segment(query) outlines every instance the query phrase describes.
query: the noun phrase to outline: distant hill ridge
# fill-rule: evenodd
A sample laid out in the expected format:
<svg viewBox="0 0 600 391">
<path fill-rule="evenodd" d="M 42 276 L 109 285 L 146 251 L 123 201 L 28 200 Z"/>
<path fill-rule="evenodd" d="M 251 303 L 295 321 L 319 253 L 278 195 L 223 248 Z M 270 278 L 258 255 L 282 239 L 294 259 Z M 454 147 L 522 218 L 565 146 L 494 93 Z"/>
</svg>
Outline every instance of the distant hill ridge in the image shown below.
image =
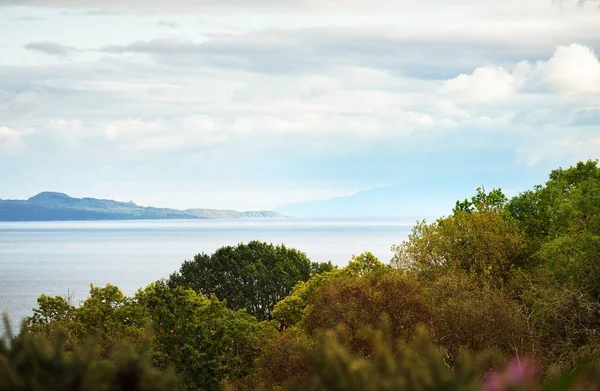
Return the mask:
<svg viewBox="0 0 600 391">
<path fill-rule="evenodd" d="M 161 219 L 228 219 L 251 218 L 278 218 L 283 216 L 277 213 L 269 211 L 251 211 L 241 212 L 233 210 L 195 209 L 179 210 L 175 209 L 137 206 L 134 202 L 122 202 L 111 200 L 91 198 L 74 198 L 60 192 L 42 192 L 26 200 L 0 200 L 0 221 L 56 221 L 99 220 L 138 220 Z"/>
</svg>

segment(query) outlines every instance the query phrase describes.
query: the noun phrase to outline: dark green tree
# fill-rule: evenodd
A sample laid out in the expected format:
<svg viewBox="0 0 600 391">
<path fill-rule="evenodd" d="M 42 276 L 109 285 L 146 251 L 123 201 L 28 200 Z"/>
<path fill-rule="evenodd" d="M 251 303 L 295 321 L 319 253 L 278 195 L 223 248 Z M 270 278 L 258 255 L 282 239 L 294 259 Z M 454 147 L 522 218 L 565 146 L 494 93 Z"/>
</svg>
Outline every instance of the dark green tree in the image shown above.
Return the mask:
<svg viewBox="0 0 600 391">
<path fill-rule="evenodd" d="M 246 244 L 240 244 L 236 246 L 224 246 L 211 255 L 202 253 L 195 256 L 193 260 L 184 262 L 179 271 L 171 275 L 168 282 L 171 287 L 180 286 L 188 287 L 207 297 L 214 294 L 218 299 L 226 301 L 227 306 L 234 310 L 246 309 L 248 313 L 255 316 L 260 320 L 270 320 L 274 305 L 287 296 L 298 282 L 307 280 L 316 273 L 331 270 L 331 263 L 323 264 L 312 263 L 304 253 L 280 244 L 276 246 L 258 241 L 253 241 Z"/>
<path fill-rule="evenodd" d="M 526 281 L 530 288 L 523 295 L 524 312 L 535 331 L 538 355 L 543 358 L 544 364 L 573 369 L 582 360 L 599 358 L 600 340 L 597 331 L 600 327 L 600 169 L 597 161 L 589 160 L 565 169 L 561 168 L 552 171 L 545 185 L 538 185 L 532 190 L 521 193 L 510 201 L 507 208 L 523 233 L 535 267 L 531 272 Z"/>
<path fill-rule="evenodd" d="M 519 222 L 521 229 L 525 232 L 528 239 L 535 244 L 534 250 L 538 249 L 544 243 L 566 234 L 575 234 L 583 232 L 588 232 L 594 235 L 600 235 L 600 168 L 596 160 L 590 160 L 586 162 L 580 162 L 573 166 L 566 169 L 560 168 L 552 171 L 545 185 L 536 185 L 533 190 L 526 191 L 511 199 L 507 206 L 508 212 Z"/>
</svg>

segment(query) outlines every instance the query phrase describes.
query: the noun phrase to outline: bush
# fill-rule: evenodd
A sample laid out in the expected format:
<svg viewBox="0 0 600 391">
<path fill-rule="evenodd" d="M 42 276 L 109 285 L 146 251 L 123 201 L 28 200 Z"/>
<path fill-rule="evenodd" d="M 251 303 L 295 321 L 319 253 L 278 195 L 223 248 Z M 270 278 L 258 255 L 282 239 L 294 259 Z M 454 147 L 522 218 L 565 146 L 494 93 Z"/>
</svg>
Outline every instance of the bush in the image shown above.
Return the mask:
<svg viewBox="0 0 600 391">
<path fill-rule="evenodd" d="M 111 361 L 103 360 L 100 354 L 102 347 L 91 343 L 65 350 L 66 337 L 63 333 L 55 335 L 53 344 L 48 343 L 43 337 L 25 332 L 14 338 L 10 337 L 0 341 L 0 391 L 28 390 L 40 391 L 171 391 L 180 389 L 178 378 L 170 371 L 162 372 L 153 367 L 147 354 L 136 352 L 133 348 L 121 345 Z"/>
</svg>

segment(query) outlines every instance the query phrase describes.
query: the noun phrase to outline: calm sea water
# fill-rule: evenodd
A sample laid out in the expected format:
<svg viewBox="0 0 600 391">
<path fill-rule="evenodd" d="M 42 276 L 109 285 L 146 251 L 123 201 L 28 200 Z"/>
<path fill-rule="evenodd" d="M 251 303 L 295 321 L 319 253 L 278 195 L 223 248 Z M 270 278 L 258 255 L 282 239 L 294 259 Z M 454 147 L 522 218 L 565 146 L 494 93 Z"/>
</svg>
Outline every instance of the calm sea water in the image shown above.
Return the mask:
<svg viewBox="0 0 600 391">
<path fill-rule="evenodd" d="M 119 286 L 125 293 L 132 294 L 138 289 L 177 270 L 182 262 L 201 252 L 210 253 L 224 245 L 231 245 L 256 239 L 277 244 L 282 243 L 305 252 L 314 261 L 331 261 L 338 265 L 345 265 L 353 254 L 370 251 L 386 262 L 392 257 L 391 245 L 406 238 L 413 224 L 411 220 L 269 220 L 254 221 L 248 220 L 223 221 L 219 220 L 166 221 L 54 222 L 0 223 L 0 313 L 7 312 L 13 325 L 18 325 L 23 317 L 30 315 L 39 294 L 64 295 L 71 292 L 78 301 L 87 298 L 90 283 L 101 285 L 109 283 Z"/>
</svg>

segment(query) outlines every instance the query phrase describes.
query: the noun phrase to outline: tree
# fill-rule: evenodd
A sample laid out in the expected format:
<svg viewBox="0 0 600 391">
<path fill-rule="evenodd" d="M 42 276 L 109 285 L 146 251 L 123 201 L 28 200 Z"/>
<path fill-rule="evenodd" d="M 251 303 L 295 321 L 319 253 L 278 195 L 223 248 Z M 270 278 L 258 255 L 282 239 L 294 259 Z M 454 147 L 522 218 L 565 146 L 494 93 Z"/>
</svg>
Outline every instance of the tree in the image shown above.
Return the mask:
<svg viewBox="0 0 600 391">
<path fill-rule="evenodd" d="M 322 330 L 333 330 L 342 326 L 344 332 L 345 342 L 352 351 L 369 356 L 369 332 L 377 328 L 382 317 L 389 316 L 391 336 L 395 339 L 408 339 L 412 337 L 418 324 L 430 324 L 431 312 L 425 293 L 415 280 L 397 271 L 391 271 L 384 274 L 370 274 L 334 279 L 328 282 L 310 301 L 310 311 L 306 312 L 305 326 L 307 331 L 313 335 Z"/>
<path fill-rule="evenodd" d="M 310 378 L 314 373 L 307 353 L 314 351 L 317 340 L 298 327 L 291 327 L 266 340 L 256 361 L 252 374 L 248 377 L 237 382 L 230 382 L 230 386 L 234 386 L 241 390 L 278 390 L 287 389 L 292 381 Z"/>
<path fill-rule="evenodd" d="M 456 201 L 456 205 L 453 212 L 462 211 L 471 212 L 484 210 L 493 211 L 499 211 L 504 208 L 508 200 L 507 198 L 500 189 L 494 189 L 490 192 L 488 194 L 482 186 L 481 188 L 477 188 L 477 194 L 470 199 L 466 199 L 463 201 Z"/>
<path fill-rule="evenodd" d="M 179 271 L 170 276 L 169 285 L 188 287 L 208 297 L 214 294 L 218 298 L 225 301 L 227 306 L 234 310 L 245 309 L 260 320 L 270 320 L 275 304 L 287 296 L 299 281 L 306 281 L 313 275 L 324 270 L 331 270 L 331 264 L 322 264 L 312 263 L 304 253 L 281 245 L 276 246 L 256 241 L 240 244 L 234 247 L 226 246 L 219 249 L 211 256 L 203 253 L 195 256 L 193 260 L 184 262 Z"/>
<path fill-rule="evenodd" d="M 536 185 L 533 190 L 523 192 L 511 199 L 507 206 L 509 213 L 518 223 L 529 239 L 537 244 L 533 250 L 537 250 L 543 243 L 563 235 L 586 231 L 590 232 L 595 235 L 600 235 L 600 168 L 596 160 L 590 160 L 586 162 L 579 162 L 574 166 L 564 169 L 560 168 L 552 171 L 545 185 Z"/>
<path fill-rule="evenodd" d="M 108 358 L 115 352 L 116 348 L 124 342 L 128 342 L 131 346 L 141 346 L 146 336 L 146 330 L 149 320 L 146 310 L 133 299 L 125 296 L 116 286 L 109 284 L 103 287 L 90 286 L 90 296 L 78 307 L 73 306 L 68 300 L 60 296 L 54 297 L 43 295 L 38 298 L 38 308 L 33 311 L 34 315 L 27 320 L 26 331 L 44 335 L 50 342 L 54 337 L 58 329 L 65 332 L 70 346 L 82 345 L 88 342 L 91 338 L 95 338 L 101 348 L 101 354 L 103 358 Z"/>
<path fill-rule="evenodd" d="M 164 283 L 158 282 L 137 293 L 136 298 L 149 312 L 154 333 L 153 340 L 153 353 L 156 364 L 161 368 L 173 366 L 182 377 L 186 388 L 191 390 L 202 389 L 207 391 L 218 390 L 222 381 L 243 378 L 251 373 L 253 365 L 262 345 L 261 336 L 274 328 L 267 323 L 261 325 L 254 317 L 247 314 L 244 310 L 234 311 L 226 307 L 224 302 L 220 301 L 213 295 L 208 298 L 182 286 L 171 288 Z"/>
<path fill-rule="evenodd" d="M 272 315 L 274 319 L 280 322 L 283 329 L 299 324 L 306 316 L 310 308 L 310 303 L 323 288 L 332 281 L 337 279 L 351 277 L 357 277 L 369 274 L 379 274 L 389 271 L 389 267 L 381 262 L 371 252 L 366 252 L 357 256 L 353 255 L 347 266 L 341 269 L 333 269 L 313 276 L 310 280 L 299 282 L 293 289 L 290 294 L 275 305 Z"/>
<path fill-rule="evenodd" d="M 600 339 L 596 336 L 600 323 L 600 170 L 597 161 L 589 160 L 565 169 L 561 168 L 552 171 L 547 182 L 517 196 L 509 202 L 507 209 L 525 236 L 534 267 L 528 277 L 530 288 L 522 294 L 523 311 L 527 316 L 536 336 L 536 350 L 546 365 L 554 365 L 566 368 L 574 368 L 583 360 L 590 358 L 595 359 L 600 355 Z"/>
<path fill-rule="evenodd" d="M 54 336 L 57 327 L 65 330 L 69 330 L 73 331 L 73 327 L 76 310 L 75 306 L 72 305 L 67 298 L 59 296 L 53 297 L 42 294 L 37 300 L 38 308 L 33 308 L 33 315 L 26 320 L 26 326 L 31 330 L 46 336 L 48 339 Z"/>
<path fill-rule="evenodd" d="M 520 311 L 520 306 L 501 290 L 480 283 L 478 279 L 465 273 L 453 273 L 441 277 L 425 287 L 431 310 L 431 322 L 429 328 L 432 336 L 444 354 L 444 359 L 451 366 L 458 359 L 461 348 L 474 353 L 493 351 L 504 357 L 515 356 L 526 356 L 532 352 L 533 347 L 530 341 L 525 321 Z"/>
<path fill-rule="evenodd" d="M 414 227 L 408 239 L 401 244 L 393 247 L 395 255 L 391 263 L 403 270 L 416 273 L 423 278 L 435 279 L 453 270 L 458 270 L 473 274 L 488 282 L 501 287 L 508 283 L 516 269 L 526 267 L 528 259 L 524 240 L 515 221 L 499 211 L 485 208 L 480 210 L 468 211 L 458 209 L 450 216 L 429 224 L 425 221 L 418 222 Z"/>
</svg>

